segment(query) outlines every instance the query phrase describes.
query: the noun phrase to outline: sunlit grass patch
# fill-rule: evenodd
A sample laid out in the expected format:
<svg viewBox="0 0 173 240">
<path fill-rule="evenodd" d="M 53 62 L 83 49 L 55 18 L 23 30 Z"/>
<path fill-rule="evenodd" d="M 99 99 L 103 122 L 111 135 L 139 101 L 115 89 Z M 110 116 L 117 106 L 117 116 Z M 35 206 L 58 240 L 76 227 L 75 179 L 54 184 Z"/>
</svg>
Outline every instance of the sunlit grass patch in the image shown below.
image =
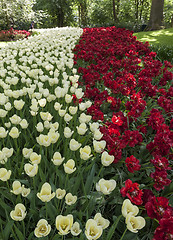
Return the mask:
<svg viewBox="0 0 173 240">
<path fill-rule="evenodd" d="M 137 40 L 144 42 L 148 41 L 151 44 L 161 44 L 173 46 L 173 28 L 168 28 L 170 29 L 164 29 L 155 31 L 141 32 L 133 34 L 137 37 Z"/>
</svg>

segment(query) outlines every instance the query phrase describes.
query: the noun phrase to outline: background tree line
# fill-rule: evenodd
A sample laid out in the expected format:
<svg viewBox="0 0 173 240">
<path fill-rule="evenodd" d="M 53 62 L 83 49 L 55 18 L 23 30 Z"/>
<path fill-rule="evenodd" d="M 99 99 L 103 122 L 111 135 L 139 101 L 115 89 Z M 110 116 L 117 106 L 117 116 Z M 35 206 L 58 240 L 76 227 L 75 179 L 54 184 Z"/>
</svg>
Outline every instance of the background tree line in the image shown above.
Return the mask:
<svg viewBox="0 0 173 240">
<path fill-rule="evenodd" d="M 11 27 L 19 29 L 29 29 L 31 21 L 35 21 L 35 27 L 40 28 L 71 26 L 89 27 L 106 26 L 110 26 L 125 27 L 135 31 L 140 31 L 143 25 L 143 29 L 147 25 L 150 30 L 158 29 L 163 25 L 169 28 L 173 22 L 173 4 L 172 0 L 96 0 L 23 0 L 0 0 L 0 29 L 7 29 Z"/>
</svg>

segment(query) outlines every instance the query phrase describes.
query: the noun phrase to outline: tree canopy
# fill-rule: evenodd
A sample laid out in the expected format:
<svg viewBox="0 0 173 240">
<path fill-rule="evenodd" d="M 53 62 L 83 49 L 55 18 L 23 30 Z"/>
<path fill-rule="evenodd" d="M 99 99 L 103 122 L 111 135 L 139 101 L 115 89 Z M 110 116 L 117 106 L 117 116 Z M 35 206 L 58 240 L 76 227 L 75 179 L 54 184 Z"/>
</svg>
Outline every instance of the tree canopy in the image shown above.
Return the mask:
<svg viewBox="0 0 173 240">
<path fill-rule="evenodd" d="M 11 27 L 28 29 L 31 21 L 35 21 L 37 27 L 48 28 L 46 27 L 78 26 L 84 27 L 87 26 L 110 26 L 114 25 L 120 27 L 127 27 L 135 31 L 139 31 L 142 25 L 150 25 L 150 28 L 158 28 L 162 25 L 170 26 L 173 18 L 173 5 L 172 0 L 96 0 L 23 0 L 0 0 L 0 29 L 6 29 Z"/>
</svg>

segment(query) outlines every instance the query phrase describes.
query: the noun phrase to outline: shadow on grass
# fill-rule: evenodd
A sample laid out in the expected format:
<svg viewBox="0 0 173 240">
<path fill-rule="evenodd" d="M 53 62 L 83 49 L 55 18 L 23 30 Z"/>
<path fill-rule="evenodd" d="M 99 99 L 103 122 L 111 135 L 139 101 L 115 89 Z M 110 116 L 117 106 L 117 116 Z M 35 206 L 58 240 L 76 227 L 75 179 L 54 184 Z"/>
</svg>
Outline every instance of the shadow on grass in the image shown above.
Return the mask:
<svg viewBox="0 0 173 240">
<path fill-rule="evenodd" d="M 173 46 L 173 28 L 169 28 L 171 29 L 166 29 L 155 31 L 142 32 L 134 34 L 137 38 L 137 40 L 144 42 L 148 41 L 149 42 L 153 44 L 161 44 Z"/>
</svg>

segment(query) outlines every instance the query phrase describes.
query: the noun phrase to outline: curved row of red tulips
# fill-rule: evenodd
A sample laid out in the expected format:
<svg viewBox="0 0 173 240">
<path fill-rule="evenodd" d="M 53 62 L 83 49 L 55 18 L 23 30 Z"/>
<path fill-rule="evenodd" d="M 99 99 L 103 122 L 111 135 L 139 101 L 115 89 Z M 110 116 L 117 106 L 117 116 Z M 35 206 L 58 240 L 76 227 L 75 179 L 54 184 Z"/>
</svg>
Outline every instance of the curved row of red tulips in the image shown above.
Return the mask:
<svg viewBox="0 0 173 240">
<path fill-rule="evenodd" d="M 172 81 L 173 77 L 171 64 L 166 61 L 162 63 L 156 59 L 156 53 L 151 51 L 148 42 L 144 44 L 136 40 L 132 32 L 124 29 L 118 29 L 114 27 L 107 28 L 86 28 L 74 50 L 75 53 L 74 60 L 80 76 L 79 84 L 84 86 L 85 92 L 85 97 L 93 101 L 93 105 L 88 110 L 88 114 L 92 115 L 94 120 L 102 122 L 101 132 L 103 133 L 103 138 L 107 143 L 106 147 L 110 154 L 115 156 L 114 167 L 119 169 L 122 177 L 122 188 L 119 190 L 123 198 L 127 197 L 135 204 L 141 206 L 143 213 L 148 215 L 152 219 L 150 225 L 154 219 L 157 223 L 154 227 L 154 240 L 162 240 L 173 239 L 173 208 L 170 203 L 173 186 L 171 182 L 171 168 L 173 156 L 172 148 L 173 146 L 173 121 L 172 117 L 173 109 L 173 90 Z"/>
</svg>

